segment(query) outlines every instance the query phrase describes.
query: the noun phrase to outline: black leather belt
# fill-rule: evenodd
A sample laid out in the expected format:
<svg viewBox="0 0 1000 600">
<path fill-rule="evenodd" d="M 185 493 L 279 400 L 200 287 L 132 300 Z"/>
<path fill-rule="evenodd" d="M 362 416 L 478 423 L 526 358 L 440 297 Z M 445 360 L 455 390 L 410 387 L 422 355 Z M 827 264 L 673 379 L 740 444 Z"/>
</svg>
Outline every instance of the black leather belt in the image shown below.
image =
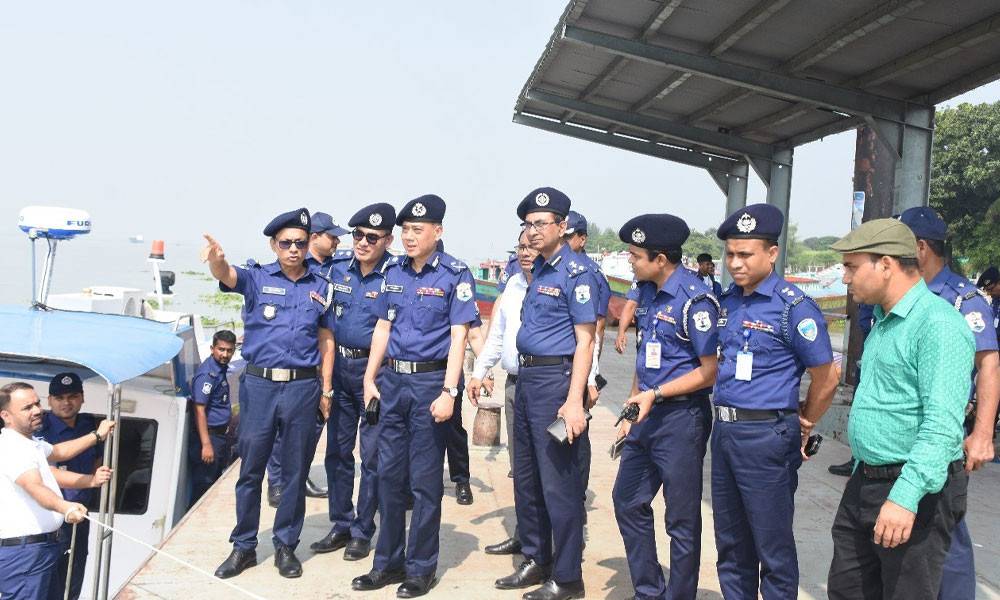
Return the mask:
<svg viewBox="0 0 1000 600">
<path fill-rule="evenodd" d="M 346 358 L 357 359 L 370 357 L 370 349 L 351 348 L 338 345 L 336 346 L 338 354 Z"/>
<path fill-rule="evenodd" d="M 561 365 L 568 361 L 572 361 L 573 356 L 541 356 L 535 355 L 519 354 L 518 361 L 520 367 L 535 367 Z"/>
<path fill-rule="evenodd" d="M 859 462 L 857 468 L 861 472 L 865 479 L 872 480 L 895 481 L 900 475 L 905 463 L 900 463 L 874 466 Z M 949 463 L 948 468 L 948 474 L 953 475 L 964 470 L 964 460 L 960 459 Z"/>
<path fill-rule="evenodd" d="M 429 361 L 423 362 L 398 360 L 390 358 L 387 361 L 390 368 L 397 373 L 408 374 L 424 373 L 445 370 L 447 369 L 447 359 L 435 361 Z"/>
<path fill-rule="evenodd" d="M 228 424 L 223 425 L 215 426 L 208 426 L 207 429 L 210 434 L 221 435 L 225 435 L 228 431 Z"/>
<path fill-rule="evenodd" d="M 276 382 L 286 382 L 310 378 L 315 378 L 317 374 L 317 367 L 312 367 L 292 369 L 270 368 L 259 367 L 248 363 L 245 370 L 249 374 Z"/>
<path fill-rule="evenodd" d="M 713 411 L 717 420 L 725 422 L 765 421 L 776 420 L 788 415 L 795 414 L 797 411 L 789 410 L 766 410 L 742 409 L 724 406 L 714 406 Z"/>
<path fill-rule="evenodd" d="M 699 394 L 698 392 L 693 394 L 684 394 L 675 396 L 663 397 L 657 402 L 655 404 L 678 402 L 695 401 L 706 401 L 710 395 L 706 393 Z"/>
<path fill-rule="evenodd" d="M 60 530 L 58 529 L 52 532 L 32 535 L 14 538 L 10 538 L 0 539 L 0 546 L 6 547 L 11 546 L 17 546 L 31 544 L 53 542 L 57 542 L 61 540 Z"/>
</svg>

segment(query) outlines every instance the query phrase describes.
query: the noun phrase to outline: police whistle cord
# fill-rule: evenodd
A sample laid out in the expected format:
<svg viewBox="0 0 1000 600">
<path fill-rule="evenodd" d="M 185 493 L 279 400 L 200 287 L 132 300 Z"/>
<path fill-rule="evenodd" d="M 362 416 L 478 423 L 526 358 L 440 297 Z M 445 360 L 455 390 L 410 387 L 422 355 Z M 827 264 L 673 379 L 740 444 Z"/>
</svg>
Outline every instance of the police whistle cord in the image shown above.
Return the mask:
<svg viewBox="0 0 1000 600">
<path fill-rule="evenodd" d="M 94 519 L 89 515 L 84 515 L 84 517 L 93 523 L 127 539 L 188 568 L 193 570 L 246 596 L 258 600 L 266 600 L 265 598 L 238 586 L 231 582 L 217 577 L 213 574 L 169 553 L 159 549 L 149 544 L 127 534 L 116 528 L 109 526 Z"/>
</svg>

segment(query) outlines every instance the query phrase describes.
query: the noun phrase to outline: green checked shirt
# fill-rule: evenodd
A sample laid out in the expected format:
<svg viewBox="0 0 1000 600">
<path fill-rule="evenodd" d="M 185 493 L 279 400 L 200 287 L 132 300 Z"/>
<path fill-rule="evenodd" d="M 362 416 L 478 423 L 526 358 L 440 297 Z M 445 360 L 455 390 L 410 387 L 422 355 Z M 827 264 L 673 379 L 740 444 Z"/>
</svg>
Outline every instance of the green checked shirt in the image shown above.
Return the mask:
<svg viewBox="0 0 1000 600">
<path fill-rule="evenodd" d="M 853 455 L 859 460 L 873 466 L 906 463 L 887 498 L 914 513 L 924 495 L 940 491 L 946 481 L 948 464 L 962 457 L 964 411 L 969 395 L 975 347 L 970 329 L 959 312 L 928 289 L 921 279 L 886 315 L 880 305 L 874 308 L 875 323 L 865 343 L 861 376 L 850 412 L 848 432 Z"/>
</svg>

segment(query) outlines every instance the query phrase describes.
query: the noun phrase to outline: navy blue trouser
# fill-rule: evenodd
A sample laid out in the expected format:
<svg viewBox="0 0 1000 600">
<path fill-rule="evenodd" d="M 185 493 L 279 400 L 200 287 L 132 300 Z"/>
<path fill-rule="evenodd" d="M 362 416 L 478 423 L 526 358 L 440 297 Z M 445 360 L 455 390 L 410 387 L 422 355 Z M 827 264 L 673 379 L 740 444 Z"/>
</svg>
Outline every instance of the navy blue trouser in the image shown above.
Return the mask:
<svg viewBox="0 0 1000 600">
<path fill-rule="evenodd" d="M 450 427 L 448 433 L 446 452 L 450 480 L 455 483 L 468 483 L 470 479 L 470 462 L 468 434 L 463 425 L 462 414 L 462 408 L 464 385 L 464 373 L 460 378 L 458 387 L 459 393 L 455 400 L 453 415 L 449 423 Z"/>
<path fill-rule="evenodd" d="M 85 520 L 77 525 L 77 534 L 76 543 L 72 559 L 73 567 L 69 598 L 75 600 L 80 597 L 85 573 L 88 554 L 90 521 Z M 53 571 L 50 583 L 48 598 L 52 600 L 63 600 L 66 586 L 66 576 L 70 560 L 69 552 L 72 538 L 73 525 L 64 522 L 61 529 L 62 542 L 57 563 Z"/>
<path fill-rule="evenodd" d="M 329 491 L 329 513 L 333 533 L 348 532 L 352 538 L 371 540 L 375 531 L 375 513 L 378 507 L 378 458 L 377 445 L 379 426 L 369 426 L 364 417 L 363 376 L 367 365 L 367 358 L 354 359 L 338 356 L 335 362 L 333 380 L 334 400 L 330 418 L 327 424 L 327 440 L 325 466 Z M 354 449 L 360 429 L 360 448 L 361 472 L 356 514 L 353 501 L 355 466 Z"/>
<path fill-rule="evenodd" d="M 438 563 L 444 459 L 448 437 L 452 427 L 450 422 L 436 423 L 430 412 L 430 404 L 442 394 L 445 370 L 415 374 L 399 374 L 385 367 L 382 371 L 380 390 L 381 398 L 380 430 L 378 437 L 378 501 L 380 517 L 380 533 L 375 547 L 374 568 L 380 570 L 394 570 L 404 568 L 408 576 L 433 576 Z M 408 537 L 406 530 L 407 476 L 414 502 Z"/>
<path fill-rule="evenodd" d="M 275 382 L 245 373 L 241 377 L 240 400 L 240 426 L 238 445 L 239 456 L 242 460 L 239 478 L 236 485 L 236 503 L 237 523 L 229 539 L 237 550 L 248 550 L 256 548 L 260 517 L 261 488 L 267 462 L 273 448 L 275 438 L 280 431 L 284 439 L 281 445 L 281 460 L 285 485 L 274 521 L 272 538 L 275 547 L 284 546 L 294 549 L 298 544 L 305 512 L 304 483 L 312 457 L 308 453 L 309 440 L 314 431 L 321 388 L 318 378 L 310 378 L 288 382 Z"/>
<path fill-rule="evenodd" d="M 52 542 L 0 547 L 0 597 L 4 600 L 36 600 L 47 598 L 62 547 L 60 542 Z"/>
<path fill-rule="evenodd" d="M 276 488 L 283 489 L 286 484 L 282 476 L 283 471 L 281 462 L 282 450 L 281 448 L 282 438 L 280 431 L 275 439 L 272 450 L 268 459 L 266 468 L 269 488 Z M 320 438 L 325 427 L 325 423 L 319 421 L 316 415 L 313 416 L 315 423 L 314 428 L 308 441 L 307 453 L 309 457 L 309 463 L 307 463 L 307 478 L 308 476 L 308 466 L 314 456 Z M 338 361 L 343 359 L 338 357 Z"/>
<path fill-rule="evenodd" d="M 514 484 L 517 525 L 524 556 L 542 565 L 552 564 L 552 579 L 558 583 L 570 583 L 581 579 L 584 510 L 582 474 L 579 462 L 580 443 L 560 444 L 549 435 L 547 428 L 557 417 L 558 410 L 565 403 L 570 384 L 571 364 L 568 360 L 562 365 L 523 367 L 519 370 L 515 401 Z"/>
<path fill-rule="evenodd" d="M 701 398 L 682 401 L 668 401 L 654 406 L 645 421 L 632 425 L 625 443 L 613 492 L 615 515 L 623 539 L 636 600 L 651 599 L 693 600 L 697 594 L 699 575 L 702 525 L 701 508 L 704 457 L 712 424 L 711 407 L 707 394 Z M 666 506 L 665 527 L 670 539 L 670 575 L 668 588 L 657 556 L 653 514 L 651 502 L 662 486 Z"/>
<path fill-rule="evenodd" d="M 974 599 L 976 590 L 976 579 L 972 541 L 964 517 L 957 524 L 953 531 L 950 545 L 943 567 L 941 590 L 938 596 L 940 600 L 959 600 Z"/>
<path fill-rule="evenodd" d="M 209 433 L 210 442 L 213 448 L 215 459 L 212 464 L 205 464 L 201 459 L 201 441 L 196 429 L 190 434 L 188 455 L 192 490 L 189 506 L 195 503 L 221 475 L 227 466 L 226 459 L 228 453 L 227 436 L 223 433 Z"/>
<path fill-rule="evenodd" d="M 725 598 L 756 598 L 759 588 L 764 600 L 793 598 L 797 597 L 799 573 L 793 529 L 794 497 L 798 482 L 797 471 L 801 464 L 800 427 L 797 414 L 789 414 L 779 419 L 729 423 L 716 420 L 711 438 L 712 464 L 711 483 L 720 586 Z"/>
</svg>

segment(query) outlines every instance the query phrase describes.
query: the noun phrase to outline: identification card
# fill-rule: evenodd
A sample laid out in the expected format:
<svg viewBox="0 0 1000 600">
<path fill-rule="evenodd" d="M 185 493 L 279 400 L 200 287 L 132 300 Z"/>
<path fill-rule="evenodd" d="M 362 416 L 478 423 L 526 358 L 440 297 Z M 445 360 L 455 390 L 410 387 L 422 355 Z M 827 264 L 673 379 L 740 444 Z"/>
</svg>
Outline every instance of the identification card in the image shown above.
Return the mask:
<svg viewBox="0 0 1000 600">
<path fill-rule="evenodd" d="M 645 344 L 645 367 L 649 369 L 660 369 L 661 365 L 661 345 L 659 342 L 651 341 Z"/>
<path fill-rule="evenodd" d="M 753 352 L 742 351 L 737 353 L 736 364 L 735 379 L 742 381 L 751 381 L 753 360 Z"/>
</svg>

